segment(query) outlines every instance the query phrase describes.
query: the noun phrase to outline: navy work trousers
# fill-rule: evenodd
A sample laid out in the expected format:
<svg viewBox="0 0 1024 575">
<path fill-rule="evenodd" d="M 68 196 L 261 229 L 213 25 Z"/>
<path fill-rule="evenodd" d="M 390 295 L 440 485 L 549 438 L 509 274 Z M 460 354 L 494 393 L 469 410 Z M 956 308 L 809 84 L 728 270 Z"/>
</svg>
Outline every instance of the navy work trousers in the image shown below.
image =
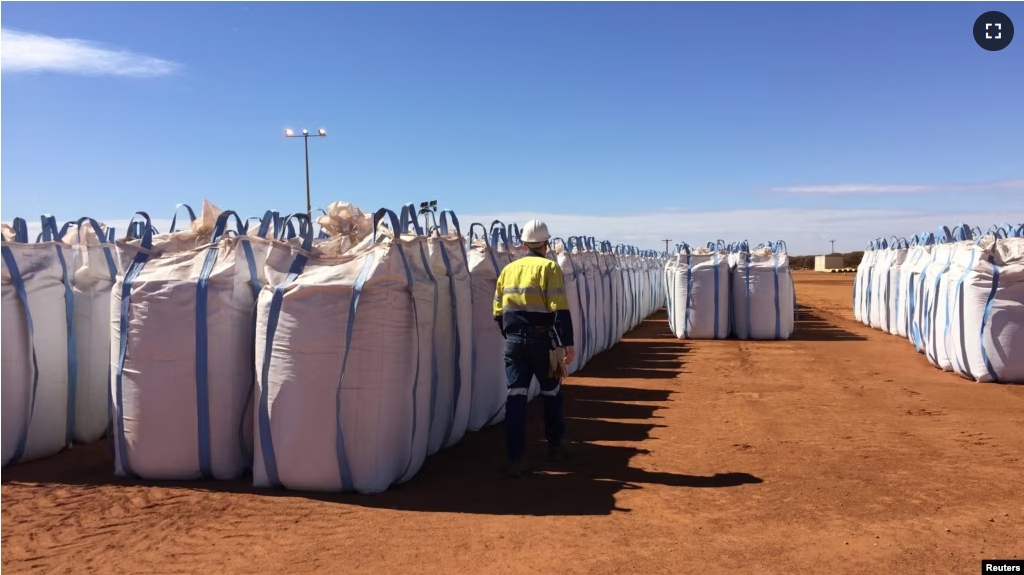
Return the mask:
<svg viewBox="0 0 1024 575">
<path fill-rule="evenodd" d="M 534 376 L 538 378 L 543 398 L 545 433 L 549 446 L 560 446 L 565 429 L 563 398 L 559 379 L 549 377 L 550 365 L 551 337 L 547 334 L 529 334 L 509 333 L 506 339 L 504 355 L 508 389 L 505 422 L 506 441 L 509 460 L 513 464 L 524 458 L 527 438 L 527 406 L 529 389 Z"/>
</svg>

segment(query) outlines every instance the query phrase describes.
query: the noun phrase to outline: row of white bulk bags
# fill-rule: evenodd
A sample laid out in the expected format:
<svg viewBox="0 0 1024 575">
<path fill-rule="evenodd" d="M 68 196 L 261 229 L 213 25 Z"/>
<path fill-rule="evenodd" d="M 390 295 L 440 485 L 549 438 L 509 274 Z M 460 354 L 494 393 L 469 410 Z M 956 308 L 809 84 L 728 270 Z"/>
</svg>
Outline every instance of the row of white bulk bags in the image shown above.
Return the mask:
<svg viewBox="0 0 1024 575">
<path fill-rule="evenodd" d="M 908 338 L 935 367 L 978 381 L 1024 382 L 1024 359 L 1019 360 L 1013 350 L 1024 347 L 1020 326 L 1024 323 L 1024 290 L 1018 277 L 1024 267 L 1024 226 L 996 228 L 983 235 L 980 229 L 963 224 L 953 229 L 941 228 L 937 234 L 923 233 L 908 241 L 895 238 L 892 243 L 881 239 L 871 243 L 862 261 L 855 284 L 854 311 L 859 320 L 875 328 Z"/>
<path fill-rule="evenodd" d="M 981 382 L 1024 383 L 1024 226 L 1020 226 L 1014 237 L 1000 237 L 1005 234 L 986 235 L 969 245 L 956 250 L 951 259 L 949 271 L 946 276 L 948 298 L 946 323 L 943 330 L 947 357 L 951 359 L 952 369 L 961 376 Z"/>
<path fill-rule="evenodd" d="M 76 371 L 70 359 L 74 356 L 73 330 L 69 330 L 74 299 L 68 287 L 67 266 L 71 251 L 64 243 L 53 241 L 28 243 L 26 221 L 17 217 L 10 226 L 4 225 L 2 232 L 2 303 L 2 403 L 2 465 L 6 466 L 55 454 L 70 444 L 72 429 L 70 423 L 74 410 L 71 392 Z"/>
<path fill-rule="evenodd" d="M 660 258 L 653 252 L 640 252 L 634 249 L 620 246 L 615 257 L 622 279 L 622 296 L 617 296 L 623 303 L 617 335 L 617 339 L 638 325 L 641 321 L 666 305 L 664 290 L 664 259 Z"/>
<path fill-rule="evenodd" d="M 189 230 L 153 236 L 148 215 L 140 212 L 146 226 L 141 238 L 118 240 L 117 246 L 122 272 L 113 288 L 111 307 L 111 348 L 115 474 L 150 479 L 236 478 L 244 473 L 250 463 L 252 444 L 252 411 L 249 407 L 253 383 L 252 354 L 254 301 L 266 278 L 261 271 L 272 240 L 244 235 L 244 225 L 232 211 L 221 212 L 207 202 L 200 219 L 195 220 Z M 232 216 L 238 224 L 238 234 L 228 237 L 227 224 Z"/>
<path fill-rule="evenodd" d="M 662 306 L 660 269 L 662 260 L 624 254 L 630 251 L 622 246 L 614 248 L 607 242 L 597 245 L 592 238 L 570 237 L 568 242 L 556 237 L 552 241 L 548 256 L 556 261 L 562 270 L 573 323 L 574 341 L 577 352 L 574 360 L 568 368 L 569 373 L 575 373 L 597 354 L 609 348 L 619 341 L 626 332 Z"/>
<path fill-rule="evenodd" d="M 776 340 L 789 338 L 795 328 L 795 296 L 793 280 L 788 263 L 788 254 L 782 242 L 752 249 L 747 248 L 745 241 L 743 247 L 729 256 L 731 273 L 732 307 L 732 332 L 739 339 Z"/>
<path fill-rule="evenodd" d="M 909 337 L 919 345 L 922 309 L 918 304 L 922 302 L 923 274 L 932 261 L 934 238 L 930 235 L 915 236 L 909 243 L 906 239 L 893 237 L 892 242 L 881 238 L 870 242 L 857 269 L 854 286 L 854 314 L 856 320 L 880 330 Z"/>
<path fill-rule="evenodd" d="M 730 293 L 728 256 L 727 252 L 701 247 L 692 249 L 684 243 L 674 258 L 669 259 L 665 266 L 665 276 L 669 325 L 674 335 L 681 339 L 723 339 L 728 337 L 730 329 L 729 322 Z"/>
<path fill-rule="evenodd" d="M 330 242 L 313 249 L 311 233 L 302 246 L 274 242 L 265 265 L 270 284 L 261 291 L 256 308 L 256 424 L 253 474 L 255 486 L 322 491 L 354 490 L 365 493 L 379 492 L 416 474 L 426 458 L 431 431 L 432 380 L 435 367 L 433 343 L 438 283 L 428 274 L 427 237 L 403 232 L 397 216 L 387 209 L 374 215 L 376 224 L 386 217 L 391 230 L 373 232 L 352 249 L 345 250 Z"/>
<path fill-rule="evenodd" d="M 619 337 L 637 326 L 645 318 L 665 306 L 663 290 L 664 281 L 662 265 L 663 260 L 652 258 L 653 254 L 647 253 L 643 255 L 633 247 L 620 246 L 620 254 L 617 259 L 623 280 L 623 297 L 622 324 L 619 330 Z"/>
<path fill-rule="evenodd" d="M 68 376 L 67 444 L 74 442 L 85 443 L 97 440 L 106 432 L 110 420 L 109 407 L 109 317 L 110 293 L 117 271 L 112 243 L 108 239 L 113 230 L 89 218 L 66 222 L 58 231 L 55 217 L 44 215 L 40 239 L 45 242 L 59 242 L 57 263 L 61 265 L 67 296 L 66 322 L 69 327 Z"/>
<path fill-rule="evenodd" d="M 555 238 L 548 256 L 558 262 L 563 271 L 573 318 L 576 357 L 568 371 L 573 374 L 597 354 L 618 342 L 624 334 L 664 305 L 663 280 L 660 276 L 662 260 L 653 258 L 653 252 L 641 256 L 639 251 L 621 246 L 615 248 L 607 241 L 598 246 L 593 237 L 570 237 L 568 241 Z M 510 248 L 513 260 L 526 253 L 515 240 L 519 229 L 513 224 L 508 226 L 506 234 L 514 239 Z"/>
<path fill-rule="evenodd" d="M 855 279 L 854 298 L 855 318 L 865 324 L 880 330 L 895 334 L 900 332 L 901 322 L 905 333 L 907 328 L 907 313 L 901 313 L 903 303 L 908 304 L 907 297 L 914 289 L 903 284 L 902 280 L 905 276 L 902 269 L 909 255 L 920 258 L 920 250 L 911 251 L 911 245 L 906 239 L 893 237 L 891 242 L 882 238 L 870 243 L 858 267 Z M 918 245 L 915 237 L 914 248 Z"/>
</svg>

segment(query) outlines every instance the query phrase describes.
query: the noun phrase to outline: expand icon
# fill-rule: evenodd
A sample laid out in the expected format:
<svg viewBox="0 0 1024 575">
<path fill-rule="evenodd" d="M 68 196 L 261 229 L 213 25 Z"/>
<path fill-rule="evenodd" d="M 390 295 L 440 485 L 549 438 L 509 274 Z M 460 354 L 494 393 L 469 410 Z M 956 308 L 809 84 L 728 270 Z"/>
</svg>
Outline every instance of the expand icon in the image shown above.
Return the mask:
<svg viewBox="0 0 1024 575">
<path fill-rule="evenodd" d="M 990 11 L 981 15 L 975 22 L 973 32 L 976 43 L 982 48 L 988 51 L 999 51 L 1007 47 L 1012 40 L 1014 32 L 1013 24 L 1009 17 L 999 11 Z"/>
</svg>

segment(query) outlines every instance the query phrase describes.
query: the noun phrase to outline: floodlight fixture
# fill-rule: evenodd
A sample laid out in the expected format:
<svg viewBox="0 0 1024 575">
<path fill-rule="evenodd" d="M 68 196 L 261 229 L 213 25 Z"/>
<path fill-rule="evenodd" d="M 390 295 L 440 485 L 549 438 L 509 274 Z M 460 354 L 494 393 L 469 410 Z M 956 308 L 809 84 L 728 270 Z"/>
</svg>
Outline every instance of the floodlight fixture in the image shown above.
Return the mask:
<svg viewBox="0 0 1024 575">
<path fill-rule="evenodd" d="M 312 210 L 311 205 L 311 199 L 309 175 L 308 140 L 310 136 L 308 129 L 301 129 L 301 136 L 304 141 L 306 183 L 307 215 L 311 217 Z M 321 128 L 312 137 L 326 137 L 326 130 Z M 297 137 L 293 130 L 289 128 L 285 130 L 285 137 Z"/>
</svg>

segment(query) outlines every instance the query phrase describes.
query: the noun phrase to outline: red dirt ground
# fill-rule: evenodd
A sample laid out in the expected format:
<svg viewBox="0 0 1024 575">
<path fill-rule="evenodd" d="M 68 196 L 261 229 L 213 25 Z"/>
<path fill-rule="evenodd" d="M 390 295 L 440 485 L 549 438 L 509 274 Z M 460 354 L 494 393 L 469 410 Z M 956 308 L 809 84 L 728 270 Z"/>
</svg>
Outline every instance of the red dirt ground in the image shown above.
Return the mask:
<svg viewBox="0 0 1024 575">
<path fill-rule="evenodd" d="M 663 314 L 649 320 L 567 382 L 567 417 L 577 457 L 554 468 L 543 459 L 538 404 L 532 407 L 536 473 L 518 480 L 502 479 L 503 446 L 501 425 L 466 437 L 461 443 L 431 458 L 413 481 L 384 494 L 369 496 L 255 491 L 245 483 L 131 484 L 113 478 L 106 444 L 98 443 L 2 472 L 2 566 L 4 572 L 78 573 L 476 573 L 717 573 L 736 568 L 759 573 L 880 573 L 897 566 L 919 573 L 975 573 L 982 558 L 1024 557 L 1024 386 L 973 383 L 935 369 L 905 341 L 854 323 L 850 314 L 852 275 L 796 273 L 802 315 L 794 339 L 785 342 L 683 341 L 671 339 Z"/>
</svg>

